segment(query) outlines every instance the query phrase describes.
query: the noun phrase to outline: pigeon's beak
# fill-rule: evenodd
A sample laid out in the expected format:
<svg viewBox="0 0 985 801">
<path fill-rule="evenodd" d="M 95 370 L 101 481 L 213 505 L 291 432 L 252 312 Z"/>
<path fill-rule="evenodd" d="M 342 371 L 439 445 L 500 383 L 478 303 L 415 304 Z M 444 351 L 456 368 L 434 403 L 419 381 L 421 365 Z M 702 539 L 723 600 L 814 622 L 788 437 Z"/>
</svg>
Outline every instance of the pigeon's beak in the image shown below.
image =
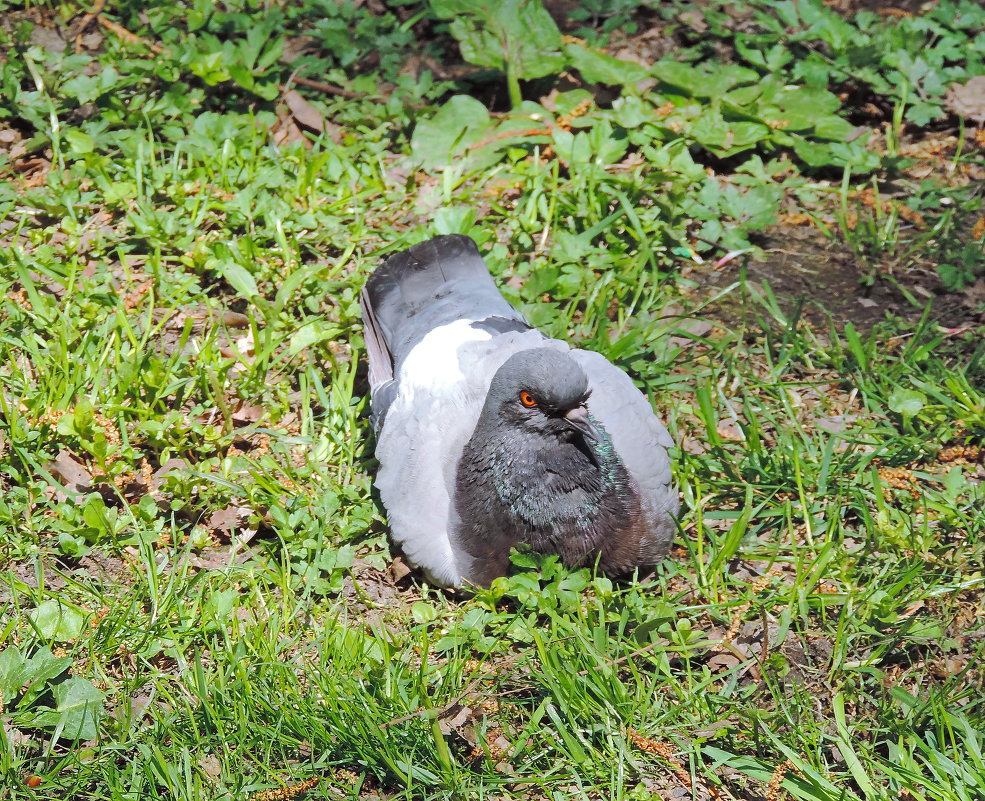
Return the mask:
<svg viewBox="0 0 985 801">
<path fill-rule="evenodd" d="M 601 439 L 599 430 L 592 421 L 589 416 L 589 412 L 585 406 L 579 406 L 570 410 L 564 415 L 564 419 L 567 426 L 579 432 L 588 440 L 597 443 Z"/>
</svg>

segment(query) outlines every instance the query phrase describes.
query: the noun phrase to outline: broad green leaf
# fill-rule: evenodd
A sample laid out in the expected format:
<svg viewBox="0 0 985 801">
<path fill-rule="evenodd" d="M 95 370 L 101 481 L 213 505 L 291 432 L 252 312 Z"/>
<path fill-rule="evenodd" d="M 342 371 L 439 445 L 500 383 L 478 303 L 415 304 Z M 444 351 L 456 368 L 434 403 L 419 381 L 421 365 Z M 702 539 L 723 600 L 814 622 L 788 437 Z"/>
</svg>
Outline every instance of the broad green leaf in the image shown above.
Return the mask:
<svg viewBox="0 0 985 801">
<path fill-rule="evenodd" d="M 0 653 L 0 699 L 8 708 L 23 693 L 20 703 L 28 702 L 45 691 L 48 682 L 60 675 L 70 666 L 72 660 L 68 657 L 57 657 L 47 648 L 41 648 L 28 658 L 21 655 L 16 648 L 10 647 Z"/>
<path fill-rule="evenodd" d="M 56 706 L 52 709 L 43 709 L 33 716 L 32 725 L 58 731 L 60 737 L 66 739 L 94 739 L 98 733 L 98 723 L 103 714 L 104 704 L 104 694 L 88 681 L 80 677 L 71 677 L 51 688 Z"/>
<path fill-rule="evenodd" d="M 574 133 L 560 129 L 553 131 L 554 148 L 559 158 L 571 164 L 586 163 L 592 161 L 592 146 L 588 134 L 583 132 Z"/>
<path fill-rule="evenodd" d="M 616 99 L 613 104 L 614 120 L 620 125 L 628 129 L 635 128 L 653 119 L 653 107 L 637 96 L 627 96 Z"/>
<path fill-rule="evenodd" d="M 448 205 L 436 210 L 432 218 L 432 225 L 436 233 L 443 235 L 450 234 L 469 234 L 476 222 L 476 207 L 467 205 Z"/>
<path fill-rule="evenodd" d="M 878 154 L 867 150 L 863 141 L 856 140 L 850 143 L 838 142 L 820 142 L 812 141 L 796 134 L 790 134 L 790 140 L 798 157 L 810 166 L 816 167 L 831 166 L 852 166 L 853 172 L 860 173 L 868 172 L 879 167 L 880 159 Z"/>
<path fill-rule="evenodd" d="M 242 297 L 252 299 L 259 296 L 259 291 L 254 277 L 241 265 L 228 259 L 222 259 L 206 265 L 220 274 L 235 291 Z"/>
<path fill-rule="evenodd" d="M 85 618 L 83 614 L 55 599 L 50 599 L 45 601 L 29 613 L 29 617 L 37 628 L 42 637 L 56 641 L 65 641 L 77 639 L 82 631 Z"/>
<path fill-rule="evenodd" d="M 655 64 L 651 70 L 652 74 L 665 84 L 685 90 L 691 97 L 719 99 L 735 86 L 756 83 L 760 76 L 753 70 L 733 65 L 718 66 L 710 70 L 700 70 L 692 66 L 676 62 L 666 61 Z"/>
<path fill-rule="evenodd" d="M 439 610 L 432 605 L 421 601 L 417 601 L 412 604 L 411 609 L 412 615 L 416 623 L 421 624 L 426 624 L 432 622 L 438 618 L 439 614 Z"/>
<path fill-rule="evenodd" d="M 811 141 L 798 136 L 793 139 L 794 150 L 797 156 L 809 166 L 814 167 L 828 166 L 834 163 L 834 157 L 829 146 L 825 144 Z"/>
<path fill-rule="evenodd" d="M 737 122 L 729 121 L 726 139 L 726 149 L 729 154 L 736 153 L 748 148 L 757 142 L 767 139 L 770 135 L 770 129 L 761 123 L 741 121 Z"/>
<path fill-rule="evenodd" d="M 8 647 L 0 653 L 0 711 L 6 705 L 12 704 L 15 696 L 20 693 L 22 686 L 26 683 L 28 674 L 27 668 L 28 662 L 22 657 L 17 649 L 13 647 Z"/>
<path fill-rule="evenodd" d="M 888 401 L 888 405 L 891 410 L 908 419 L 919 413 L 925 406 L 927 399 L 923 393 L 914 390 L 906 389 L 898 389 L 893 392 Z"/>
<path fill-rule="evenodd" d="M 305 325 L 291 336 L 289 350 L 291 356 L 295 356 L 303 350 L 317 343 L 339 336 L 339 329 L 337 325 L 321 320 L 317 320 Z"/>
<path fill-rule="evenodd" d="M 943 109 L 940 104 L 920 101 L 913 104 L 906 109 L 906 119 L 918 126 L 924 126 L 942 116 Z"/>
<path fill-rule="evenodd" d="M 700 116 L 691 126 L 689 133 L 698 143 L 707 148 L 718 150 L 726 150 L 729 136 L 729 125 L 719 112 L 709 109 Z"/>
<path fill-rule="evenodd" d="M 73 153 L 79 155 L 93 152 L 95 144 L 94 140 L 90 135 L 78 129 L 67 129 L 64 134 L 65 139 Z"/>
<path fill-rule="evenodd" d="M 512 71 L 518 78 L 527 79 L 537 78 L 560 71 L 565 65 L 560 31 L 539 0 L 503 0 L 497 3 L 484 0 L 431 0 L 432 11 L 440 18 L 451 20 L 450 31 L 459 43 L 463 58 L 473 64 L 495 68 L 505 72 Z"/>
<path fill-rule="evenodd" d="M 411 147 L 414 157 L 427 167 L 441 166 L 453 163 L 459 155 L 490 132 L 491 124 L 489 113 L 482 103 L 468 95 L 455 95 L 432 117 L 418 122 L 411 139 Z"/>
<path fill-rule="evenodd" d="M 763 93 L 764 86 L 761 84 L 754 84 L 752 85 L 739 87 L 730 91 L 723 96 L 723 99 L 736 108 L 740 110 L 753 106 Z"/>
<path fill-rule="evenodd" d="M 831 114 L 813 122 L 813 135 L 818 138 L 842 142 L 848 138 L 852 133 L 854 129 L 852 125 L 846 120 L 838 116 Z M 860 140 L 864 142 L 867 137 Z"/>
<path fill-rule="evenodd" d="M 60 675 L 71 665 L 71 657 L 57 657 L 46 647 L 42 647 L 27 660 L 26 671 L 27 681 L 37 688 Z"/>
<path fill-rule="evenodd" d="M 615 131 L 608 119 L 602 119 L 589 129 L 589 139 L 592 149 L 595 162 L 602 165 L 616 164 L 625 154 L 629 144 L 624 131 Z"/>
<path fill-rule="evenodd" d="M 779 43 L 768 49 L 760 51 L 748 45 L 741 35 L 734 39 L 737 52 L 750 63 L 769 72 L 774 73 L 781 69 L 794 59 L 794 52 L 783 43 Z"/>
<path fill-rule="evenodd" d="M 805 130 L 813 128 L 821 121 L 834 116 L 841 103 L 836 96 L 825 90 L 802 87 L 786 87 L 774 98 L 779 110 L 778 115 L 789 130 Z"/>
<path fill-rule="evenodd" d="M 694 67 L 690 65 L 676 62 L 661 62 L 654 65 L 651 72 L 660 81 L 670 86 L 682 89 L 689 95 L 695 97 L 705 96 L 704 92 L 706 76 Z"/>
<path fill-rule="evenodd" d="M 748 229 L 758 229 L 766 227 L 774 221 L 782 192 L 779 188 L 762 185 L 756 185 L 744 191 L 733 185 L 727 185 L 722 193 L 721 200 L 721 208 L 727 215 L 740 222 Z"/>
<path fill-rule="evenodd" d="M 614 85 L 632 85 L 647 77 L 648 71 L 642 66 L 634 62 L 622 60 L 580 44 L 569 44 L 564 47 L 572 65 L 587 82 Z"/>
</svg>

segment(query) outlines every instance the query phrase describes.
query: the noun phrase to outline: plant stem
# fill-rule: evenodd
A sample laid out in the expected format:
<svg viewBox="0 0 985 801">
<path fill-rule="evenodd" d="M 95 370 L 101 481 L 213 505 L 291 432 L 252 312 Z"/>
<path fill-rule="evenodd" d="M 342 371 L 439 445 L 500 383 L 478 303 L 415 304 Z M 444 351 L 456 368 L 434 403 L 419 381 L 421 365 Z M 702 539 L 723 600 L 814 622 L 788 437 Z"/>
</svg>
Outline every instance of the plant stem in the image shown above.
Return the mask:
<svg viewBox="0 0 985 801">
<path fill-rule="evenodd" d="M 512 109 L 515 108 L 522 102 L 522 96 L 518 77 L 513 63 L 508 63 L 506 73 L 508 90 Z"/>
</svg>

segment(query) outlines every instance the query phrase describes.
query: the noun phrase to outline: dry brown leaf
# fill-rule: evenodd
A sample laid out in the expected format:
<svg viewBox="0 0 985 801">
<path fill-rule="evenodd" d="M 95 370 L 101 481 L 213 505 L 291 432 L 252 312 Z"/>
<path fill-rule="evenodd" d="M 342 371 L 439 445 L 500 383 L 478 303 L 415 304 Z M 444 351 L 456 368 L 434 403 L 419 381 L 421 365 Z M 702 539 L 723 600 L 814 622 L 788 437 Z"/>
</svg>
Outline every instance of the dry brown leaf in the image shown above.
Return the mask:
<svg viewBox="0 0 985 801">
<path fill-rule="evenodd" d="M 241 528 L 243 522 L 248 518 L 252 511 L 250 507 L 230 505 L 223 509 L 212 512 L 205 527 L 210 531 L 217 532 L 230 536 Z"/>
<path fill-rule="evenodd" d="M 295 121 L 308 128 L 323 134 L 325 130 L 325 119 L 302 95 L 295 90 L 289 90 L 283 93 L 283 98 L 293 116 Z"/>
<path fill-rule="evenodd" d="M 210 779 L 217 779 L 222 773 L 222 765 L 218 758 L 210 754 L 204 754 L 198 758 L 198 766 Z"/>
<path fill-rule="evenodd" d="M 244 426 L 258 421 L 264 417 L 265 411 L 263 406 L 241 403 L 238 409 L 232 413 L 232 419 L 238 426 Z"/>
<path fill-rule="evenodd" d="M 716 427 L 717 433 L 723 438 L 732 440 L 745 441 L 745 435 L 735 420 L 720 420 Z"/>
<path fill-rule="evenodd" d="M 152 476 L 152 491 L 157 491 L 166 476 L 172 472 L 182 472 L 186 470 L 188 466 L 184 460 L 179 458 L 172 458 L 167 461 L 156 470 Z"/>
<path fill-rule="evenodd" d="M 725 652 L 717 654 L 711 657 L 706 663 L 709 670 L 713 673 L 720 673 L 737 667 L 742 661 L 735 654 Z"/>
<path fill-rule="evenodd" d="M 292 117 L 284 115 L 279 118 L 279 122 L 271 128 L 271 133 L 274 143 L 278 146 L 301 142 L 308 146 L 311 144 L 307 139 Z"/>
<path fill-rule="evenodd" d="M 469 706 L 461 705 L 457 705 L 450 710 L 448 715 L 439 719 L 438 723 L 442 734 L 447 735 L 459 729 L 466 723 L 472 719 L 473 710 Z"/>
<path fill-rule="evenodd" d="M 310 53 L 318 52 L 322 43 L 316 37 L 305 35 L 298 35 L 300 36 L 285 37 L 283 41 L 281 60 L 285 63 L 290 64 L 297 60 L 300 56 Z"/>
<path fill-rule="evenodd" d="M 955 83 L 950 86 L 944 103 L 948 109 L 959 116 L 979 122 L 985 122 L 985 76 L 977 76 L 972 78 L 965 84 Z"/>
<path fill-rule="evenodd" d="M 981 305 L 985 305 L 985 278 L 980 278 L 975 283 L 963 290 L 964 301 L 967 306 L 974 307 Z"/>
<path fill-rule="evenodd" d="M 394 582 L 398 582 L 412 572 L 410 567 L 405 563 L 401 557 L 395 557 L 389 567 L 389 571 Z"/>
<path fill-rule="evenodd" d="M 73 493 L 84 492 L 92 487 L 92 474 L 68 449 L 61 449 L 55 459 L 48 466 L 49 471 L 63 480 L 64 487 Z"/>
</svg>

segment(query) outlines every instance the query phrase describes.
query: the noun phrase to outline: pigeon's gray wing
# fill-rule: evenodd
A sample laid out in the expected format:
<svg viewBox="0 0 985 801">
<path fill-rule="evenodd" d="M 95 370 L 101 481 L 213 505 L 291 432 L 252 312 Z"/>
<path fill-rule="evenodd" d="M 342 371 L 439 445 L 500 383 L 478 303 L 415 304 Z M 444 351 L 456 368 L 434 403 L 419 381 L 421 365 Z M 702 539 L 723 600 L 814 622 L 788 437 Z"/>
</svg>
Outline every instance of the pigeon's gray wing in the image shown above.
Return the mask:
<svg viewBox="0 0 985 801">
<path fill-rule="evenodd" d="M 634 384 L 627 374 L 598 353 L 584 350 L 572 350 L 570 354 L 587 374 L 591 391 L 587 406 L 592 416 L 601 423 L 610 436 L 615 450 L 639 490 L 644 513 L 649 520 L 653 536 L 642 544 L 638 564 L 653 564 L 667 552 L 676 529 L 675 519 L 679 508 L 679 498 L 672 481 L 670 461 L 667 451 L 673 443 L 665 427 L 656 416 L 648 400 Z"/>
<path fill-rule="evenodd" d="M 443 585 L 457 585 L 468 581 L 472 572 L 469 558 L 455 538 L 459 523 L 454 508 L 455 477 L 462 451 L 472 434 L 493 376 L 505 360 L 517 351 L 550 343 L 536 330 L 496 332 L 462 319 L 432 329 L 406 355 L 397 368 L 394 381 L 395 393 L 378 436 L 376 452 L 380 464 L 375 483 L 387 512 L 392 534 L 411 563 L 422 568 L 430 580 Z"/>
</svg>

